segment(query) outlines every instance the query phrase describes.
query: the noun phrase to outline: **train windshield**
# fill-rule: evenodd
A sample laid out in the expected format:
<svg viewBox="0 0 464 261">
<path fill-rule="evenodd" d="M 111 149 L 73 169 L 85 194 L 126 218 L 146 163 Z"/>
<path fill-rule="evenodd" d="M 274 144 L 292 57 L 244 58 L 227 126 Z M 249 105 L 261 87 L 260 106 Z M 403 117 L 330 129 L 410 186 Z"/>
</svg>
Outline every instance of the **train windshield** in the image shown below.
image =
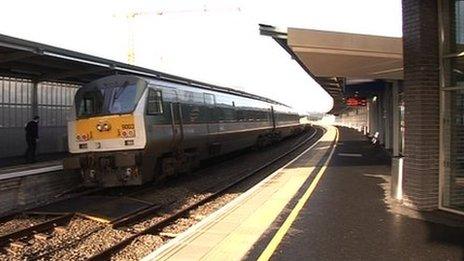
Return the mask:
<svg viewBox="0 0 464 261">
<path fill-rule="evenodd" d="M 107 87 L 103 88 L 99 87 L 87 88 L 80 88 L 76 94 L 76 111 L 78 117 L 86 117 L 99 115 L 120 114 L 129 113 L 134 110 L 142 94 L 144 88 L 140 88 L 137 84 L 131 84 L 115 87 Z"/>
</svg>

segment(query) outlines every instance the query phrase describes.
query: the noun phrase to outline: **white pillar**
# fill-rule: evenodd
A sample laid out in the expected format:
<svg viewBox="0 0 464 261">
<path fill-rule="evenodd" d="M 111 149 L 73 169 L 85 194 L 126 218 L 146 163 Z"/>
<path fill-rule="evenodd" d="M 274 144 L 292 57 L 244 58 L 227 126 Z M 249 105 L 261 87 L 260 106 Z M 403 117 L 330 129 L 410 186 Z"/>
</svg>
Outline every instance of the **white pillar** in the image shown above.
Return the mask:
<svg viewBox="0 0 464 261">
<path fill-rule="evenodd" d="M 392 108 L 391 106 L 393 121 L 393 156 L 395 157 L 400 156 L 400 121 L 399 100 L 399 94 L 398 81 L 394 81 L 392 84 Z"/>
</svg>

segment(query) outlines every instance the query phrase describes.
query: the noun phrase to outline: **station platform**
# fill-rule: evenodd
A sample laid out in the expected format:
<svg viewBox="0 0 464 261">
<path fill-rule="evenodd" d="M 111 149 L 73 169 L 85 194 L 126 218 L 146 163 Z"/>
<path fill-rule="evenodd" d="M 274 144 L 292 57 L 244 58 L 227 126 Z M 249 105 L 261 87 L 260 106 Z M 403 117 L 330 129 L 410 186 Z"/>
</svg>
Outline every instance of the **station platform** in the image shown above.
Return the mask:
<svg viewBox="0 0 464 261">
<path fill-rule="evenodd" d="M 419 212 L 401 207 L 398 203 L 388 200 L 390 184 L 390 158 L 381 147 L 371 144 L 366 137 L 352 129 L 328 126 L 327 131 L 320 141 L 291 162 L 227 205 L 144 258 L 146 260 L 324 260 L 464 260 L 464 221 L 462 217 L 440 212 Z"/>
<path fill-rule="evenodd" d="M 67 156 L 67 153 L 63 152 L 58 153 L 37 154 L 36 157 L 36 161 L 33 163 L 27 163 L 24 156 L 19 156 L 4 158 L 0 158 L 0 169 L 4 169 L 17 167 L 30 165 L 32 166 L 38 164 L 42 164 L 48 162 L 57 161 L 61 160 Z"/>
<path fill-rule="evenodd" d="M 62 170 L 63 166 L 62 157 L 56 157 L 54 158 L 49 158 L 33 163 L 20 163 L 2 166 L 0 168 L 0 180 L 2 180 L 20 177 L 31 175 L 44 173 L 49 172 Z"/>
</svg>

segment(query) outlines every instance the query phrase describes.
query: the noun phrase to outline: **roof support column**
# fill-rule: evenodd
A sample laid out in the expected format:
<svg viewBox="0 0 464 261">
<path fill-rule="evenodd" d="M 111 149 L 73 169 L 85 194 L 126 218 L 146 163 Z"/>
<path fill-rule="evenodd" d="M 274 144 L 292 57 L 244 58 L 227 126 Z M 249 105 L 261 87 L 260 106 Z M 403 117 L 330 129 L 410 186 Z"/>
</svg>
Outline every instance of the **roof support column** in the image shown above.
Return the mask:
<svg viewBox="0 0 464 261">
<path fill-rule="evenodd" d="M 404 63 L 405 129 L 403 203 L 407 206 L 421 210 L 433 210 L 438 208 L 439 149 L 440 145 L 439 140 L 440 135 L 439 128 L 439 64 L 438 53 L 439 49 L 438 34 L 438 1 L 426 0 L 403 0 L 403 41 Z"/>
</svg>

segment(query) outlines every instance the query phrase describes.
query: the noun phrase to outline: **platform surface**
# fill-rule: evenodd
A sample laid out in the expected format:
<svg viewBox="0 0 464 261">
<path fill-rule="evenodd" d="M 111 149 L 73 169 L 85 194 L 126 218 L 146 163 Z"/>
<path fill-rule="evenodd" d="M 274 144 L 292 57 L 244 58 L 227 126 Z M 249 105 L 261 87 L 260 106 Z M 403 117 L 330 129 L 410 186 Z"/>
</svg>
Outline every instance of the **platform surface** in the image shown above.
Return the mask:
<svg viewBox="0 0 464 261">
<path fill-rule="evenodd" d="M 258 185 L 225 207 L 226 211 L 218 216 L 211 222 L 206 222 L 201 226 L 192 228 L 193 233 L 166 246 L 164 250 L 147 257 L 145 260 L 238 260 L 245 256 L 251 248 L 267 230 L 285 207 L 309 178 L 322 163 L 330 150 L 336 136 L 336 128 L 330 128 L 315 146 L 303 154 L 285 167 L 277 171 Z"/>
<path fill-rule="evenodd" d="M 13 178 L 18 178 L 26 176 L 40 174 L 50 172 L 60 171 L 64 169 L 63 168 L 62 160 L 49 160 L 51 161 L 46 161 L 34 163 L 26 164 L 21 164 L 13 166 L 5 167 L 0 168 L 0 180 L 5 180 Z"/>
<path fill-rule="evenodd" d="M 441 212 L 418 212 L 402 208 L 385 199 L 385 192 L 389 187 L 390 159 L 383 149 L 370 143 L 364 136 L 354 130 L 339 127 L 339 140 L 327 168 L 318 169 L 324 162 L 330 149 L 328 140 L 317 145 L 295 166 L 288 168 L 265 182 L 263 186 L 245 195 L 243 199 L 227 209 L 219 211 L 190 229 L 150 255 L 146 256 L 143 260 L 256 260 L 260 258 L 275 260 L 464 260 L 464 218 Z M 312 193 L 278 243 L 272 247 L 272 242 L 298 204 L 299 200 L 316 180 L 316 172 L 324 172 Z M 262 258 L 265 252 L 271 254 L 266 258 Z"/>
<path fill-rule="evenodd" d="M 464 260 L 464 218 L 440 211 L 430 212 L 419 212 L 407 209 L 392 201 L 385 201 L 385 194 L 390 188 L 388 181 L 390 177 L 390 159 L 383 149 L 373 145 L 357 131 L 346 128 L 340 128 L 340 139 L 331 162 L 314 193 L 305 205 L 297 218 L 272 254 L 271 260 L 459 260 Z M 260 256 L 281 223 L 277 222 L 250 252 L 246 259 L 254 259 Z"/>
</svg>

